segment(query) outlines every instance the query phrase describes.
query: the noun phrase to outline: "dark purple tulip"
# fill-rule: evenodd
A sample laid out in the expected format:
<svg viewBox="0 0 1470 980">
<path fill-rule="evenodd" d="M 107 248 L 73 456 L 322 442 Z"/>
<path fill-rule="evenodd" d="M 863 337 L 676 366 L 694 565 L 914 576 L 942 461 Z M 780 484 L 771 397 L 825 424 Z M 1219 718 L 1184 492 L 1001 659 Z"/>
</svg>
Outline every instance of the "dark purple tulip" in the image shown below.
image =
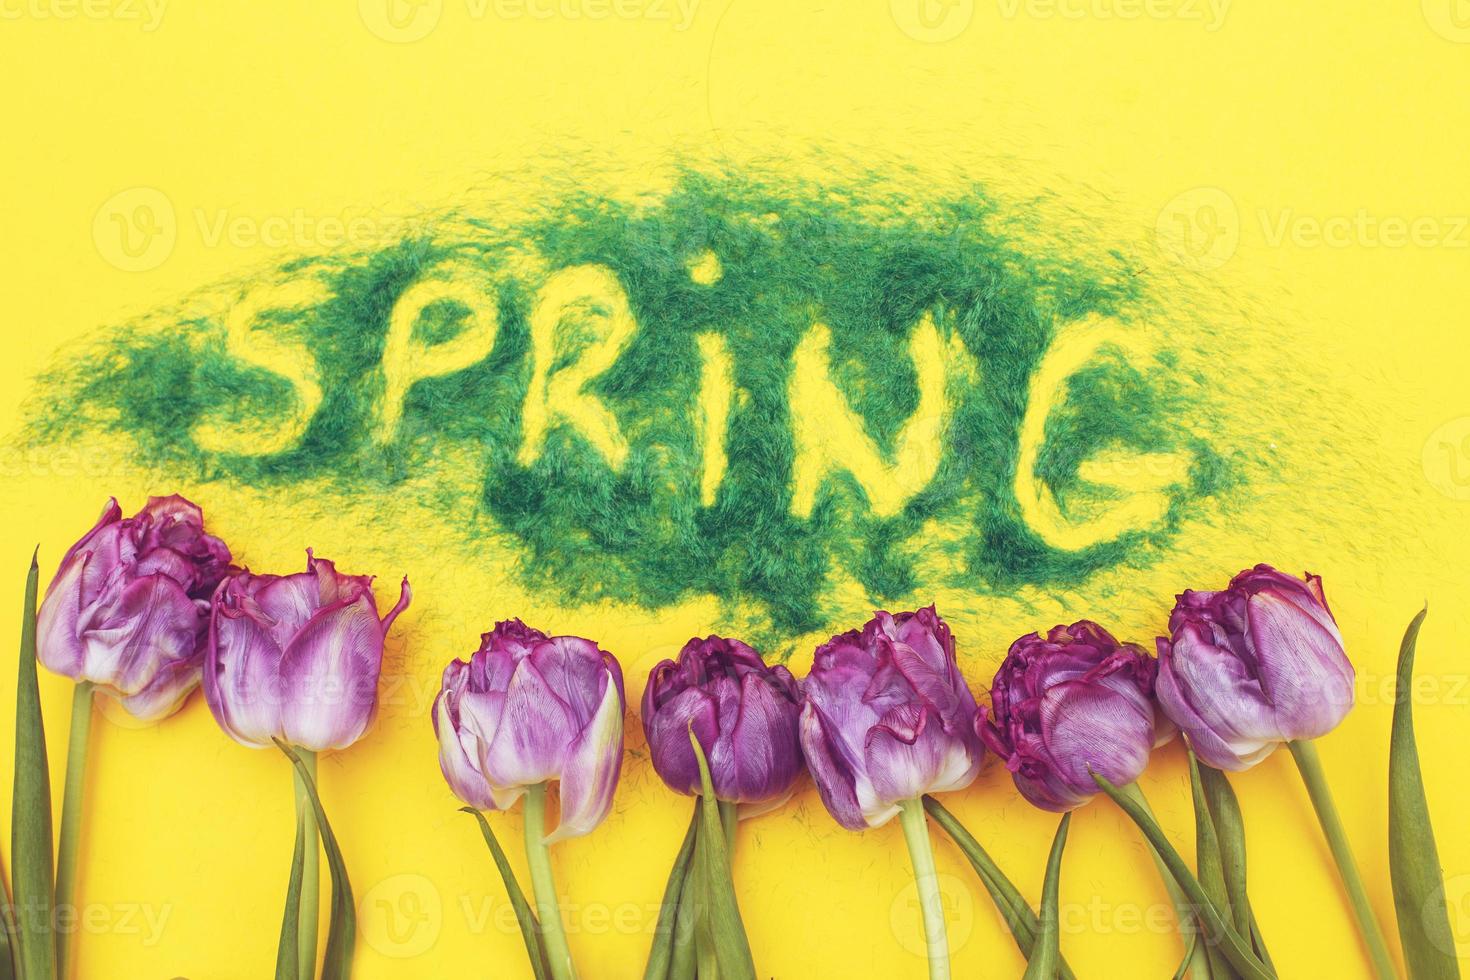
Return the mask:
<svg viewBox="0 0 1470 980">
<path fill-rule="evenodd" d="M 1022 795 L 1036 807 L 1063 813 L 1080 805 L 1099 792 L 1089 769 L 1119 786 L 1134 782 L 1146 767 L 1153 746 L 1173 735 L 1173 727 L 1157 710 L 1153 697 L 1157 663 L 1135 644 L 1120 644 L 1107 630 L 1089 620 L 1052 628 L 1044 638 L 1037 632 L 1014 641 L 992 684 L 990 713 L 982 709 L 977 728 L 987 747 L 1003 759 Z"/>
<path fill-rule="evenodd" d="M 289 575 L 254 575 L 247 570 L 228 577 L 215 592 L 203 683 L 206 699 L 220 727 L 235 740 L 251 747 L 271 746 L 273 737 L 312 751 L 346 748 L 365 734 L 375 715 L 385 635 L 393 622 L 408 605 L 412 597 L 407 578 L 402 581 L 398 601 L 386 617 L 379 618 L 371 577 L 340 574 L 330 560 L 318 559 L 308 550 L 307 571 Z"/>
<path fill-rule="evenodd" d="M 1262 564 L 1238 574 L 1224 591 L 1181 593 L 1169 620 L 1170 637 L 1158 639 L 1160 666 L 1157 695 L 1166 714 L 1183 730 L 1197 755 L 1212 767 L 1237 771 L 1249 768 L 1267 756 L 1279 742 L 1318 738 L 1337 726 L 1353 705 L 1355 672 L 1344 651 L 1343 639 L 1327 606 L 1320 578 L 1309 573 L 1304 581 Z"/>
<path fill-rule="evenodd" d="M 677 663 L 666 659 L 652 670 L 643 700 L 642 721 L 655 770 L 672 789 L 690 796 L 699 792 L 701 783 L 697 762 L 688 734 L 691 724 L 707 756 L 716 798 L 743 805 L 751 814 L 781 805 L 788 797 L 804 768 L 798 732 L 801 703 L 800 687 L 785 666 L 767 666 L 758 652 L 739 640 L 712 637 L 691 639 L 680 652 Z"/>
<path fill-rule="evenodd" d="M 202 510 L 181 496 L 152 497 L 137 515 L 124 519 L 117 501 L 111 498 L 95 526 L 65 554 L 40 608 L 37 625 L 37 657 L 48 669 L 81 682 L 89 682 L 118 699 L 125 709 L 140 720 L 156 720 L 176 711 L 200 680 L 211 594 L 228 569 L 231 555 L 224 543 L 204 532 Z"/>
<path fill-rule="evenodd" d="M 589 640 L 568 636 L 549 637 L 516 619 L 498 623 L 467 662 L 454 659 L 444 670 L 442 688 L 433 708 L 433 723 L 439 740 L 441 769 L 455 795 L 477 809 L 508 809 L 532 786 L 559 780 L 561 824 L 548 843 L 589 833 L 609 814 L 621 767 L 624 697 L 622 672 L 616 659 Z"/>
<path fill-rule="evenodd" d="M 807 763 L 826 807 L 840 824 L 854 830 L 880 826 L 899 813 L 899 804 L 923 795 L 962 789 L 977 777 L 985 750 L 975 731 L 977 705 L 959 672 L 951 632 L 932 606 L 910 613 L 877 612 L 862 630 L 835 636 L 816 651 L 812 670 L 803 684 L 805 699 L 801 717 L 801 740 Z"/>
</svg>

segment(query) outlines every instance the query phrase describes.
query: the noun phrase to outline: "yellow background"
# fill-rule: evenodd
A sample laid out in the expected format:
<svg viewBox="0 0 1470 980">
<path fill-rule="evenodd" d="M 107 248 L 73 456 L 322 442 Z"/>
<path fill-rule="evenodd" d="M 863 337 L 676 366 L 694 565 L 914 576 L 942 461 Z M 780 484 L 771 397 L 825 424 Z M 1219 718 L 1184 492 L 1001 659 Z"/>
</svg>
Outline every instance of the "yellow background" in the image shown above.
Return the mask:
<svg viewBox="0 0 1470 980">
<path fill-rule="evenodd" d="M 198 218 L 328 216 L 441 205 L 503 171 L 575 152 L 609 161 L 687 148 L 709 155 L 798 150 L 818 141 L 856 155 L 954 164 L 1004 158 L 1043 185 L 1089 187 L 1144 236 L 1201 200 L 1223 213 L 1226 235 L 1196 273 L 1273 320 L 1281 349 L 1332 374 L 1342 391 L 1280 389 L 1277 421 L 1312 399 L 1338 399 L 1323 456 L 1178 561 L 1130 577 L 1117 609 L 1098 593 L 1038 598 L 1027 615 L 977 596 L 943 603 L 977 690 L 1014 635 L 1089 613 L 1142 640 L 1157 628 L 1177 587 L 1213 585 L 1256 559 L 1322 572 L 1360 674 L 1360 706 L 1321 747 L 1381 918 L 1393 935 L 1386 857 L 1387 677 L 1404 623 L 1427 596 L 1432 608 L 1420 654 L 1419 736 L 1457 935 L 1470 946 L 1470 842 L 1462 756 L 1470 706 L 1463 646 L 1470 581 L 1462 545 L 1470 529 L 1469 422 L 1463 313 L 1469 301 L 1465 138 L 1470 128 L 1470 27 L 1461 1 L 1229 4 L 1169 2 L 933 0 L 923 21 L 912 0 L 702 0 L 682 31 L 676 6 L 559 1 L 552 16 L 450 0 L 420 10 L 421 39 L 393 33 L 375 2 L 171 2 L 151 28 L 147 8 L 118 0 L 0 0 L 0 214 L 1 410 L 15 420 L 32 379 L 62 343 L 282 258 L 282 248 L 203 234 Z M 649 665 L 713 622 L 711 602 L 654 615 L 619 608 L 559 609 L 474 566 L 474 554 L 415 546 L 414 516 L 371 501 L 330 520 L 299 501 L 160 482 L 134 466 L 9 454 L 0 495 L 0 636 L 16 636 L 22 570 L 39 540 L 45 576 L 113 492 L 131 513 L 149 491 L 182 490 L 203 504 L 211 524 L 257 569 L 295 569 L 308 543 L 350 571 L 412 576 L 417 598 L 391 639 L 382 721 L 363 743 L 321 763 L 321 785 L 360 899 L 359 977 L 529 977 L 489 854 L 439 777 L 427 712 L 443 661 L 467 653 L 494 619 L 517 613 L 546 629 L 594 636 L 624 660 L 635 705 Z M 229 742 L 197 697 L 179 717 L 146 729 L 104 712 L 95 729 L 81 892 L 91 923 L 77 942 L 80 977 L 256 979 L 271 972 L 293 827 L 285 760 Z M 838 829 L 810 791 L 741 831 L 736 882 L 762 977 L 922 976 L 916 907 L 898 827 L 857 835 Z M 587 978 L 640 976 L 656 903 L 689 808 L 653 778 L 630 711 L 630 759 L 611 820 L 554 853 L 576 956 Z M 1325 849 L 1289 760 L 1281 754 L 1234 782 L 1246 810 L 1255 906 L 1283 977 L 1367 976 Z M 1079 975 L 1168 975 L 1179 955 L 1151 864 L 1118 810 L 1101 802 L 1078 813 L 1064 865 L 1065 950 Z M 1029 809 L 996 766 L 950 804 L 1034 899 L 1054 819 Z M 958 976 L 1018 976 L 1023 964 L 954 848 L 939 843 Z M 166 196 L 176 213 L 172 250 L 134 272 L 95 227 L 140 188 Z M 1322 223 L 1358 217 L 1430 221 L 1427 241 L 1394 244 L 1358 230 L 1330 244 L 1275 232 L 1283 219 Z M 1176 841 L 1192 840 L 1179 746 L 1161 749 L 1143 785 Z M 68 684 L 42 677 L 55 784 L 64 754 Z M 1219 386 L 1259 367 L 1246 352 L 1215 370 Z M 0 664 L 0 705 L 13 705 L 14 660 Z M 520 834 L 516 814 L 490 818 L 508 847 Z"/>
</svg>

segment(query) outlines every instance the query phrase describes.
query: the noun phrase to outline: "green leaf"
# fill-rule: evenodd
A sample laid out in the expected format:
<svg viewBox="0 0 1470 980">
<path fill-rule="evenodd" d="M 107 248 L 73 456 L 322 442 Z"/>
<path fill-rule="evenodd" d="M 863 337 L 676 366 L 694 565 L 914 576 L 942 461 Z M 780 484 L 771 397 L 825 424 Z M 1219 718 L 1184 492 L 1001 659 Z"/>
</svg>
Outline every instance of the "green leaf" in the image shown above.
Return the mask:
<svg viewBox="0 0 1470 980">
<path fill-rule="evenodd" d="M 1182 969 L 1196 980 L 1215 980 L 1211 975 L 1206 943 L 1188 941 L 1201 934 L 1199 918 L 1190 901 L 1172 875 L 1162 857 L 1152 845 L 1146 841 L 1145 846 L 1174 907 L 1181 941 L 1185 943 L 1185 958 Z M 1140 787 L 1135 783 L 1129 783 L 1118 789 L 1135 802 L 1142 812 L 1151 819 L 1156 819 Z"/>
<path fill-rule="evenodd" d="M 16 980 L 16 966 L 15 957 L 18 952 L 14 934 L 14 925 L 12 921 L 13 907 L 10 898 L 8 881 L 9 877 L 5 872 L 3 862 L 0 862 L 0 980 Z"/>
<path fill-rule="evenodd" d="M 10 878 L 4 871 L 4 865 L 0 863 L 0 902 L 4 902 L 0 907 L 0 980 L 15 980 L 15 958 L 19 951 L 15 941 L 15 929 L 10 922 L 10 916 L 15 909 L 10 900 Z"/>
<path fill-rule="evenodd" d="M 35 629 L 38 567 L 34 554 L 26 581 L 22 623 L 17 698 L 12 830 L 13 882 L 19 973 L 22 980 L 53 980 L 56 974 L 55 945 L 52 927 L 54 890 L 50 785 L 46 745 L 38 686 Z"/>
<path fill-rule="evenodd" d="M 1169 872 L 1192 903 L 1196 905 L 1209 940 L 1218 945 L 1234 969 L 1246 980 L 1266 980 L 1275 976 L 1254 955 L 1248 943 L 1233 930 L 1228 921 L 1210 901 L 1203 888 L 1158 825 L 1143 809 L 1136 800 L 1130 798 L 1100 774 L 1093 773 L 1094 781 L 1135 823 L 1164 862 Z"/>
<path fill-rule="evenodd" d="M 79 850 L 81 844 L 88 750 L 94 703 L 94 684 L 80 680 L 74 687 L 70 729 L 63 787 L 63 798 L 56 856 L 55 910 L 58 916 L 78 917 L 75 900 Z M 70 977 L 69 946 L 76 936 L 68 934 L 76 930 L 57 929 L 57 977 L 64 978 Z"/>
<path fill-rule="evenodd" d="M 1197 761 L 1191 751 L 1191 757 L 1196 764 L 1203 793 L 1216 833 L 1221 871 L 1232 916 L 1233 929 L 1243 937 L 1250 936 L 1252 917 L 1247 886 L 1247 862 L 1242 813 L 1237 798 L 1224 773 Z"/>
<path fill-rule="evenodd" d="M 276 980 L 300 980 L 299 964 L 299 930 L 300 910 L 305 862 L 305 825 L 299 817 L 297 821 L 293 857 L 288 882 L 288 887 L 279 942 L 275 973 Z"/>
<path fill-rule="evenodd" d="M 644 980 L 667 980 L 669 975 L 681 898 L 681 894 L 686 886 L 687 872 L 694 851 L 701 810 L 700 802 L 696 801 L 690 823 L 671 870 L 664 892 L 654 938 L 645 970 Z"/>
<path fill-rule="evenodd" d="M 696 860 L 703 889 L 702 918 L 710 939 L 710 954 L 717 968 L 720 980 L 755 980 L 755 968 L 737 903 L 730 874 L 730 862 L 720 815 L 705 754 L 691 726 L 689 736 L 700 770 L 702 792 Z"/>
<path fill-rule="evenodd" d="M 327 942 L 320 980 L 350 980 L 355 943 L 356 921 L 355 903 L 342 854 L 319 798 L 317 788 L 309 770 L 300 757 L 288 744 L 277 738 L 274 742 L 291 761 L 308 793 L 321 835 L 328 863 L 332 885 L 332 898 Z"/>
<path fill-rule="evenodd" d="M 1250 936 L 1253 948 L 1258 956 L 1268 969 L 1275 973 L 1274 963 L 1264 942 L 1260 928 L 1252 911 L 1250 925 Z"/>
<path fill-rule="evenodd" d="M 1059 881 L 1062 856 L 1067 837 L 1071 814 L 1067 813 L 1061 818 L 1050 852 L 1046 869 L 1041 903 L 1040 926 L 1034 949 L 1022 980 L 1052 980 L 1057 974 L 1060 959 L 1059 890 Z"/>
<path fill-rule="evenodd" d="M 928 814 L 948 835 L 960 849 L 970 863 L 1001 914 L 1022 955 L 1029 959 L 1040 923 L 1024 897 L 979 843 L 949 810 L 933 797 L 925 796 L 922 801 Z M 1063 980 L 1076 980 L 1064 957 L 1059 964 L 1059 972 Z"/>
<path fill-rule="evenodd" d="M 1193 932 L 1189 934 L 1183 958 L 1173 976 L 1173 980 L 1184 980 L 1192 964 L 1199 942 L 1199 932 Z M 1209 967 L 1205 966 L 1207 975 Z"/>
<path fill-rule="evenodd" d="M 1191 792 L 1196 824 L 1196 870 L 1200 883 L 1206 894 L 1219 910 L 1228 916 L 1232 910 L 1223 872 L 1220 848 L 1212 815 L 1205 798 L 1198 762 L 1193 752 L 1189 750 L 1188 758 L 1190 770 Z M 1220 952 L 1208 943 L 1204 949 L 1212 978 L 1227 978 L 1232 975 Z"/>
<path fill-rule="evenodd" d="M 696 856 L 691 856 L 680 895 L 674 932 L 673 951 L 668 973 L 668 980 L 696 980 L 696 921 L 699 916 L 696 906 L 703 889 L 698 880 L 699 861 Z M 698 855 L 698 824 L 701 817 L 701 804 L 696 800 L 694 813 L 695 835 L 695 855 Z"/>
<path fill-rule="evenodd" d="M 1220 851 L 1222 869 L 1232 914 L 1232 925 L 1236 932 L 1249 939 L 1253 951 L 1268 969 L 1275 970 L 1249 899 L 1246 850 L 1242 812 L 1237 797 L 1224 772 L 1200 763 L 1199 770 L 1206 799 L 1215 825 Z"/>
<path fill-rule="evenodd" d="M 517 880 L 505 854 L 483 813 L 473 807 L 465 806 L 459 810 L 475 817 L 501 877 L 515 914 L 536 980 L 548 980 L 550 973 L 546 960 L 538 921 Z"/>
<path fill-rule="evenodd" d="M 1397 669 L 1397 682 L 1391 734 L 1389 786 L 1389 852 L 1393 892 L 1401 941 L 1409 973 L 1413 980 L 1445 980 L 1459 977 L 1454 936 L 1450 929 L 1440 866 L 1418 758 L 1412 715 L 1412 682 L 1418 635 L 1427 613 L 1427 606 L 1411 621 L 1402 640 Z"/>
</svg>

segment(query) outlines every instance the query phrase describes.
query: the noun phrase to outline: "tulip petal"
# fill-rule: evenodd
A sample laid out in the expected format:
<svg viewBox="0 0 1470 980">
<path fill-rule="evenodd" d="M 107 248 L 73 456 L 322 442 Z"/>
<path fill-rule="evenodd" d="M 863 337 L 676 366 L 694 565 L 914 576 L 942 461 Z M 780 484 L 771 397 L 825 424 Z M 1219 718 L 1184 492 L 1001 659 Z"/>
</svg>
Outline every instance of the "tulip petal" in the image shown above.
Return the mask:
<svg viewBox="0 0 1470 980">
<path fill-rule="evenodd" d="M 718 721 L 719 732 L 713 743 L 701 745 L 719 799 L 732 801 L 739 798 L 739 770 L 744 761 L 737 756 L 731 735 L 741 713 L 741 684 L 730 675 L 708 678 L 705 689 L 714 699 Z"/>
<path fill-rule="evenodd" d="M 700 778 L 698 765 L 687 735 L 691 725 L 702 746 L 713 746 L 720 735 L 715 701 L 699 688 L 687 688 L 650 716 L 644 715 L 645 733 L 650 746 L 656 745 L 661 748 L 654 758 L 658 775 L 671 787 L 688 795 L 697 794 Z"/>
<path fill-rule="evenodd" d="M 842 761 L 839 753 L 835 751 L 820 709 L 813 701 L 807 701 L 803 706 L 800 718 L 801 745 L 810 771 L 825 806 L 839 824 L 851 830 L 863 830 L 868 826 L 858 801 L 852 770 Z"/>
<path fill-rule="evenodd" d="M 908 703 L 893 709 L 868 733 L 865 746 L 866 772 L 881 808 L 903 801 L 918 798 L 931 791 L 957 789 L 971 780 L 961 778 L 971 767 L 972 760 L 962 741 L 945 734 L 930 708 Z M 869 812 L 869 824 L 874 827 L 873 814 Z"/>
<path fill-rule="evenodd" d="M 281 659 L 280 675 L 285 696 L 281 711 L 282 729 L 286 742 L 314 751 L 347 747 L 365 734 L 374 714 L 382 656 L 382 635 L 371 593 L 362 593 L 353 601 L 328 606 L 317 613 L 301 629 L 286 648 Z"/>
<path fill-rule="evenodd" d="M 117 523 L 122 520 L 122 512 L 119 504 L 115 497 L 110 497 L 94 526 L 64 554 L 59 567 L 65 567 L 76 556 L 83 552 L 92 550 L 91 546 L 94 540 L 104 528 Z"/>
<path fill-rule="evenodd" d="M 253 598 L 266 617 L 271 621 L 270 631 L 277 644 L 284 649 L 324 605 L 321 582 L 317 574 L 306 572 L 282 576 L 259 576 L 265 582 L 254 594 Z"/>
<path fill-rule="evenodd" d="M 937 613 L 934 605 L 920 609 L 911 614 L 902 614 L 894 619 L 893 634 L 898 642 L 907 647 L 936 673 L 954 683 L 961 681 L 955 657 L 953 636 L 947 624 Z"/>
<path fill-rule="evenodd" d="M 140 518 L 148 518 L 157 523 L 161 528 L 168 529 L 180 524 L 196 530 L 203 527 L 203 512 L 199 506 L 178 494 L 164 496 L 151 496 L 136 516 Z"/>
<path fill-rule="evenodd" d="M 203 673 L 203 686 L 207 703 L 222 729 L 239 743 L 266 748 L 280 732 L 280 691 L 278 669 L 281 653 L 267 629 L 247 614 L 227 612 L 216 604 Z"/>
<path fill-rule="evenodd" d="M 452 706 L 458 713 L 459 726 L 462 733 L 475 738 L 482 748 L 493 740 L 499 727 L 505 704 L 506 697 L 504 692 L 498 690 L 480 691 L 469 689 L 460 694 L 457 702 Z M 479 758 L 483 758 L 482 750 Z"/>
<path fill-rule="evenodd" d="M 1175 642 L 1160 641 L 1161 659 L 1155 694 L 1168 717 L 1188 734 L 1190 745 L 1199 757 L 1214 768 L 1235 771 L 1247 770 L 1269 755 L 1281 738 L 1272 710 L 1266 702 L 1258 684 L 1235 654 L 1211 644 L 1196 626 L 1185 625 Z"/>
<path fill-rule="evenodd" d="M 439 737 L 439 759 L 442 772 L 455 795 L 464 802 L 478 810 L 491 810 L 496 808 L 487 783 L 464 746 L 460 732 L 456 730 L 451 720 L 446 695 L 442 692 L 436 701 L 433 714 L 436 731 Z"/>
<path fill-rule="evenodd" d="M 385 635 L 399 615 L 408 607 L 412 600 L 412 590 L 406 575 L 401 581 L 399 598 L 386 616 L 381 620 L 381 630 Z"/>
<path fill-rule="evenodd" d="M 84 650 L 78 634 L 82 600 L 82 585 L 90 554 L 82 554 L 68 557 L 49 586 L 37 617 L 37 639 L 38 659 L 50 671 L 74 679 L 80 679 L 84 658 Z"/>
<path fill-rule="evenodd" d="M 804 690 L 807 702 L 818 710 L 829 749 L 843 766 L 851 772 L 861 772 L 864 764 L 864 740 L 869 729 L 878 722 L 881 715 L 866 697 L 872 677 L 860 667 L 837 663 L 819 672 L 815 667 L 808 677 Z"/>
<path fill-rule="evenodd" d="M 338 572 L 333 561 L 316 557 L 313 550 L 307 548 L 307 574 L 316 577 L 320 592 L 319 606 L 338 602 L 354 601 L 364 593 L 370 594 L 373 576 L 369 575 L 352 576 Z"/>
<path fill-rule="evenodd" d="M 949 718 L 961 707 L 961 701 L 948 673 L 946 664 L 935 665 L 910 646 L 902 643 L 892 643 L 891 650 L 894 665 L 908 682 L 918 696 L 934 709 L 936 720 Z"/>
<path fill-rule="evenodd" d="M 1326 629 L 1335 632 L 1337 627 L 1327 602 L 1321 578 L 1308 572 L 1302 581 L 1290 576 L 1283 576 L 1293 586 L 1288 590 L 1283 590 L 1289 599 Z"/>
<path fill-rule="evenodd" d="M 141 576 L 152 575 L 164 575 L 179 583 L 187 590 L 195 578 L 194 565 L 186 556 L 167 548 L 157 548 L 139 555 L 133 574 Z"/>
<path fill-rule="evenodd" d="M 503 811 L 512 809 L 525 793 L 529 787 L 525 785 L 509 786 L 503 786 L 495 784 L 490 784 L 490 793 L 496 808 Z"/>
<path fill-rule="evenodd" d="M 737 819 L 743 821 L 757 818 L 780 809 L 791 799 L 795 792 L 795 780 L 792 787 L 781 795 L 767 798 L 754 803 L 740 803 L 737 807 Z"/>
<path fill-rule="evenodd" d="M 482 748 L 481 770 L 493 787 L 524 787 L 559 778 L 569 745 L 581 729 L 569 709 L 536 668 L 532 659 L 528 657 L 518 663 L 506 691 L 496 727 Z M 467 697 L 461 706 L 462 712 L 468 710 L 470 702 Z"/>
<path fill-rule="evenodd" d="M 528 658 L 548 686 L 558 694 L 570 710 L 574 725 L 578 731 L 588 724 L 600 706 L 605 669 L 602 653 L 595 643 L 581 638 L 569 636 L 557 636 L 536 644 Z"/>
<path fill-rule="evenodd" d="M 591 721 L 571 745 L 560 779 L 560 822 L 556 831 L 545 839 L 548 844 L 587 834 L 602 822 L 610 811 L 621 769 L 624 704 L 621 692 L 612 679 L 608 677 L 601 701 Z"/>
<path fill-rule="evenodd" d="M 84 627 L 81 637 L 84 654 L 82 678 L 113 687 L 125 696 L 139 692 L 160 670 L 182 661 L 194 661 L 206 615 L 177 582 L 164 575 L 154 575 L 130 581 L 109 605 L 97 609 L 89 627 Z"/>
<path fill-rule="evenodd" d="M 161 720 L 177 712 L 201 680 L 202 668 L 200 662 L 178 662 L 164 668 L 143 688 L 134 695 L 118 697 L 119 704 L 131 715 L 140 721 L 149 722 Z"/>
<path fill-rule="evenodd" d="M 1043 697 L 1041 707 L 1042 733 L 1054 770 L 1067 790 L 1074 796 L 1076 805 L 1094 796 L 1098 788 L 1090 773 L 1099 772 L 1116 785 L 1125 785 L 1136 780 L 1146 767 L 1153 744 L 1152 709 L 1145 713 L 1129 698 L 1103 686 L 1082 681 L 1068 681 L 1049 688 Z"/>
<path fill-rule="evenodd" d="M 1247 627 L 1257 658 L 1261 684 L 1276 713 L 1277 723 L 1285 740 L 1320 738 L 1337 726 L 1353 705 L 1354 671 L 1343 652 L 1343 642 L 1336 625 L 1304 612 L 1302 606 L 1273 590 L 1263 590 L 1250 598 L 1247 605 Z"/>
<path fill-rule="evenodd" d="M 764 675 L 751 672 L 742 679 L 739 715 L 728 740 L 730 752 L 738 762 L 739 784 L 727 798 L 734 802 L 758 801 L 787 794 L 799 771 L 800 747 L 797 716 L 788 701 Z"/>
</svg>

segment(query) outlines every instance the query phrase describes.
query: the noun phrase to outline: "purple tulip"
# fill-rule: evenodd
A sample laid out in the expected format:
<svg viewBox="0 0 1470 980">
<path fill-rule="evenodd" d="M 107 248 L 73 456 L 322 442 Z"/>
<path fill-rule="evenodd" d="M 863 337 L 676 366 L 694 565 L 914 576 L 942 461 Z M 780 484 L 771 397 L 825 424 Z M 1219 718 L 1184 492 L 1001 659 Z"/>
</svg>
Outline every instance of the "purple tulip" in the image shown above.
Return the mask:
<svg viewBox="0 0 1470 980">
<path fill-rule="evenodd" d="M 37 657 L 48 669 L 81 682 L 89 682 L 118 699 L 127 712 L 147 722 L 173 714 L 199 682 L 211 594 L 228 569 L 231 556 L 223 541 L 204 533 L 201 509 L 181 496 L 152 497 L 137 515 L 124 519 L 116 499 L 110 499 L 96 525 L 66 553 L 38 611 Z"/>
<path fill-rule="evenodd" d="M 982 709 L 976 726 L 987 747 L 1004 760 L 1021 794 L 1035 806 L 1053 812 L 1065 812 L 1083 804 L 1099 791 L 1090 773 L 1097 772 L 1119 787 L 1134 782 L 1146 767 L 1152 748 L 1173 735 L 1173 726 L 1157 711 L 1153 693 L 1158 664 L 1136 644 L 1121 644 L 1097 623 L 1082 621 L 1067 627 L 1055 626 L 1044 638 L 1037 632 L 1014 641 L 992 684 L 990 713 Z"/>
<path fill-rule="evenodd" d="M 932 606 L 912 613 L 878 613 L 863 629 L 836 636 L 816 650 L 812 669 L 803 686 L 805 698 L 801 718 L 801 741 L 811 773 L 826 807 L 840 824 L 854 830 L 880 826 L 899 813 L 901 803 L 931 793 L 958 790 L 970 784 L 978 774 L 985 749 L 975 733 L 976 703 L 959 672 L 951 632 Z"/>
<path fill-rule="evenodd" d="M 665 659 L 652 670 L 643 698 L 642 721 L 655 770 L 670 788 L 687 795 L 698 794 L 701 784 L 697 760 L 688 736 L 691 724 L 707 756 L 716 798 L 742 805 L 748 816 L 774 808 L 787 800 L 804 768 L 799 737 L 800 687 L 785 666 L 767 666 L 758 652 L 739 640 L 712 637 L 691 639 L 680 652 L 677 663 Z"/>
<path fill-rule="evenodd" d="M 548 843 L 589 833 L 608 815 L 621 768 L 624 697 L 622 671 L 616 659 L 589 640 L 568 636 L 549 637 L 516 619 L 498 623 L 467 662 L 456 659 L 447 665 L 433 711 L 434 728 L 439 739 L 441 768 L 454 794 L 477 809 L 508 809 L 531 787 L 554 780 L 560 781 L 561 824 Z"/>
<path fill-rule="evenodd" d="M 1355 673 L 1345 654 L 1342 637 L 1327 606 L 1320 578 L 1309 573 L 1303 581 L 1262 564 L 1237 575 L 1223 592 L 1183 592 L 1170 616 L 1170 638 L 1158 638 L 1160 665 L 1157 694 L 1164 711 L 1183 730 L 1196 754 L 1212 767 L 1237 771 L 1250 768 L 1268 755 L 1279 742 L 1312 739 L 1330 732 L 1352 708 Z"/>
<path fill-rule="evenodd" d="M 339 574 L 331 561 L 317 558 L 308 550 L 307 571 L 289 575 L 255 575 L 246 570 L 224 580 L 214 597 L 203 685 L 206 699 L 218 723 L 234 740 L 251 747 L 271 746 L 273 738 L 313 751 L 346 748 L 364 735 L 375 716 L 385 634 L 412 598 L 408 580 L 403 579 L 397 604 L 380 620 L 371 577 Z"/>
</svg>

